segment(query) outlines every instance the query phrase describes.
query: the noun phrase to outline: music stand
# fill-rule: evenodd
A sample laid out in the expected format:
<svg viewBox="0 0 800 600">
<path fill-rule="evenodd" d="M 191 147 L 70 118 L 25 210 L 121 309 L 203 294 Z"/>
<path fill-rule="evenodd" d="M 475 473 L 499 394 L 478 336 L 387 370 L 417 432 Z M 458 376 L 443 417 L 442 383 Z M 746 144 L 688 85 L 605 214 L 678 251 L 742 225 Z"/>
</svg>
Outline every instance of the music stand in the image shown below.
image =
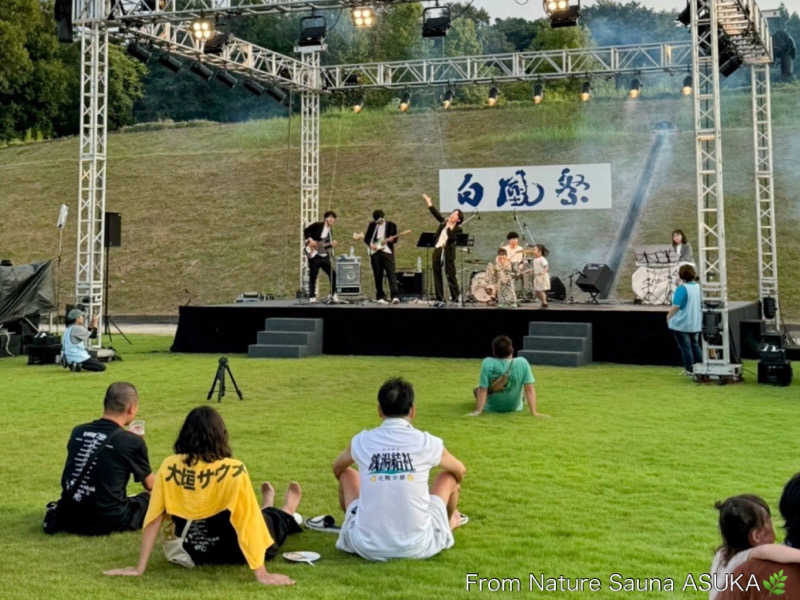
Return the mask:
<svg viewBox="0 0 800 600">
<path fill-rule="evenodd" d="M 421 248 L 425 248 L 426 252 L 426 270 L 427 274 L 425 276 L 425 299 L 429 300 L 431 296 L 431 292 L 430 288 L 432 276 L 430 253 L 430 250 L 435 247 L 436 241 L 436 236 L 435 232 L 424 232 L 421 233 L 417 242 L 416 247 Z"/>
<path fill-rule="evenodd" d="M 455 245 L 457 248 L 466 247 L 468 248 L 474 246 L 474 238 L 470 238 L 469 234 L 463 233 L 459 233 L 455 235 Z M 464 265 L 464 254 L 462 251 L 461 256 L 461 263 L 460 267 L 461 273 L 460 304 L 463 308 L 465 301 L 464 278 L 465 278 Z"/>
</svg>

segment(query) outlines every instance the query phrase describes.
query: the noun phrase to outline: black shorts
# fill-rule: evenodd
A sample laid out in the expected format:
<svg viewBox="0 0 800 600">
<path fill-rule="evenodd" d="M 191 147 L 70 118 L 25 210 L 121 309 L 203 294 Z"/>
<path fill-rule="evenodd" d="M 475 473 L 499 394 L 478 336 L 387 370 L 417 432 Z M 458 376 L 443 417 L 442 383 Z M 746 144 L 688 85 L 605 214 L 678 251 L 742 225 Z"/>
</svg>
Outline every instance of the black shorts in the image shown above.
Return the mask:
<svg viewBox="0 0 800 600">
<path fill-rule="evenodd" d="M 285 541 L 289 534 L 302 532 L 302 530 L 292 515 L 274 507 L 262 508 L 262 514 L 272 538 L 274 542 L 267 550 L 265 556 L 266 560 L 271 560 L 278 554 L 280 547 Z"/>
</svg>

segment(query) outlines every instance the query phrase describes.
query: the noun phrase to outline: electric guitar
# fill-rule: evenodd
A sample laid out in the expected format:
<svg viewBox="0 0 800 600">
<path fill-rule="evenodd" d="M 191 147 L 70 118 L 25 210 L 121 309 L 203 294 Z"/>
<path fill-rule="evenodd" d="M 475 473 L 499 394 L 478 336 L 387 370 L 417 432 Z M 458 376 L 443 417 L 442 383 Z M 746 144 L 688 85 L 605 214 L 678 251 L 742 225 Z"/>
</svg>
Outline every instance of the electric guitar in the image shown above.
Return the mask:
<svg viewBox="0 0 800 600">
<path fill-rule="evenodd" d="M 310 240 L 305 244 L 304 252 L 309 260 L 318 255 L 320 251 L 325 251 L 333 248 L 337 245 L 335 241 L 322 241 Z"/>
<path fill-rule="evenodd" d="M 379 252 L 388 247 L 388 244 L 395 242 L 400 237 L 408 234 L 412 232 L 412 230 L 408 229 L 387 238 L 381 240 L 377 240 L 370 245 L 368 252 L 370 256 Z M 353 240 L 364 240 L 365 234 L 363 233 L 353 233 Z M 375 249 L 371 248 L 374 244 Z"/>
</svg>

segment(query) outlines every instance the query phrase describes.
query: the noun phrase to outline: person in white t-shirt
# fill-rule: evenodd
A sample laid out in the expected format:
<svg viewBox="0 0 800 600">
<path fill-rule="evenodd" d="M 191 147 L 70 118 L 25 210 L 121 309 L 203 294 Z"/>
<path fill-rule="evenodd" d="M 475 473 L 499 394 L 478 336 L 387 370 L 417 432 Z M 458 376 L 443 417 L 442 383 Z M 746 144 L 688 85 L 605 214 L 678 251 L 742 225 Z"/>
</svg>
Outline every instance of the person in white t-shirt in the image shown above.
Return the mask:
<svg viewBox="0 0 800 600">
<path fill-rule="evenodd" d="M 336 459 L 333 465 L 333 473 L 339 481 L 339 498 L 345 517 L 336 545 L 337 549 L 356 554 L 368 560 L 383 561 L 392 558 L 428 558 L 454 545 L 452 530 L 467 523 L 468 518 L 457 510 L 461 482 L 466 472 L 465 466 L 448 452 L 440 438 L 414 428 L 411 423 L 416 414 L 413 386 L 399 377 L 385 382 L 378 392 L 378 413 L 383 422 L 379 427 L 356 434 L 348 446 Z M 430 470 L 438 465 L 442 469 L 429 490 L 428 483 Z"/>
</svg>

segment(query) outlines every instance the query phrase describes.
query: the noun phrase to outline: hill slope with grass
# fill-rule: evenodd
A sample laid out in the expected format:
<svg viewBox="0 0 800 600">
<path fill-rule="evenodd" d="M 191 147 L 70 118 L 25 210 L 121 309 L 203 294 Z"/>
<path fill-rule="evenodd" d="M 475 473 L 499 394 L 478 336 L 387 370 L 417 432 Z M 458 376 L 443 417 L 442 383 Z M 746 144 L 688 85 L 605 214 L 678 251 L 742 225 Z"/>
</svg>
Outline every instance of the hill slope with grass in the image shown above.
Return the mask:
<svg viewBox="0 0 800 600">
<path fill-rule="evenodd" d="M 551 271 L 563 278 L 586 262 L 606 262 L 629 206 L 653 139 L 653 125 L 668 120 L 678 127 L 665 143 L 630 245 L 668 243 L 671 229 L 682 228 L 697 247 L 692 99 L 667 96 L 629 100 L 621 95 L 585 103 L 506 104 L 495 108 L 462 108 L 449 111 L 413 110 L 409 114 L 369 109 L 358 115 L 333 110 L 322 117 L 320 210 L 331 208 L 338 212 L 337 233 L 346 250 L 350 233 L 363 230 L 373 209 L 381 207 L 402 229 L 431 230 L 434 225 L 419 194 L 437 192 L 439 168 L 594 162 L 612 163 L 614 209 L 602 211 L 527 213 L 525 220 L 537 239 L 551 248 Z M 180 304 L 229 302 L 243 290 L 258 290 L 280 296 L 293 297 L 298 285 L 299 203 L 299 121 L 298 117 L 227 125 L 198 123 L 196 127 L 142 127 L 109 136 L 107 209 L 123 215 L 123 248 L 110 250 L 110 309 L 113 314 L 175 314 Z M 0 208 L 4 220 L 2 256 L 20 264 L 56 256 L 58 238 L 55 223 L 59 203 L 70 205 L 60 277 L 62 298 L 71 299 L 74 287 L 78 139 L 0 148 Z M 723 104 L 723 140 L 730 298 L 751 300 L 757 297 L 757 260 L 750 94 L 725 92 Z M 798 86 L 774 87 L 773 96 L 775 179 L 781 297 L 786 318 L 800 320 L 800 284 L 792 273 L 800 255 L 800 211 L 796 199 L 800 130 Z M 488 261 L 509 230 L 518 228 L 508 213 L 489 213 L 468 226 L 476 238 L 475 258 Z M 617 282 L 616 297 L 631 299 L 630 275 L 634 267 L 631 252 L 627 253 Z M 420 254 L 409 239 L 399 246 L 398 268 L 411 270 Z M 365 263 L 361 273 L 367 293 L 372 293 L 371 273 Z M 363 257 L 364 244 L 352 242 Z"/>
</svg>

